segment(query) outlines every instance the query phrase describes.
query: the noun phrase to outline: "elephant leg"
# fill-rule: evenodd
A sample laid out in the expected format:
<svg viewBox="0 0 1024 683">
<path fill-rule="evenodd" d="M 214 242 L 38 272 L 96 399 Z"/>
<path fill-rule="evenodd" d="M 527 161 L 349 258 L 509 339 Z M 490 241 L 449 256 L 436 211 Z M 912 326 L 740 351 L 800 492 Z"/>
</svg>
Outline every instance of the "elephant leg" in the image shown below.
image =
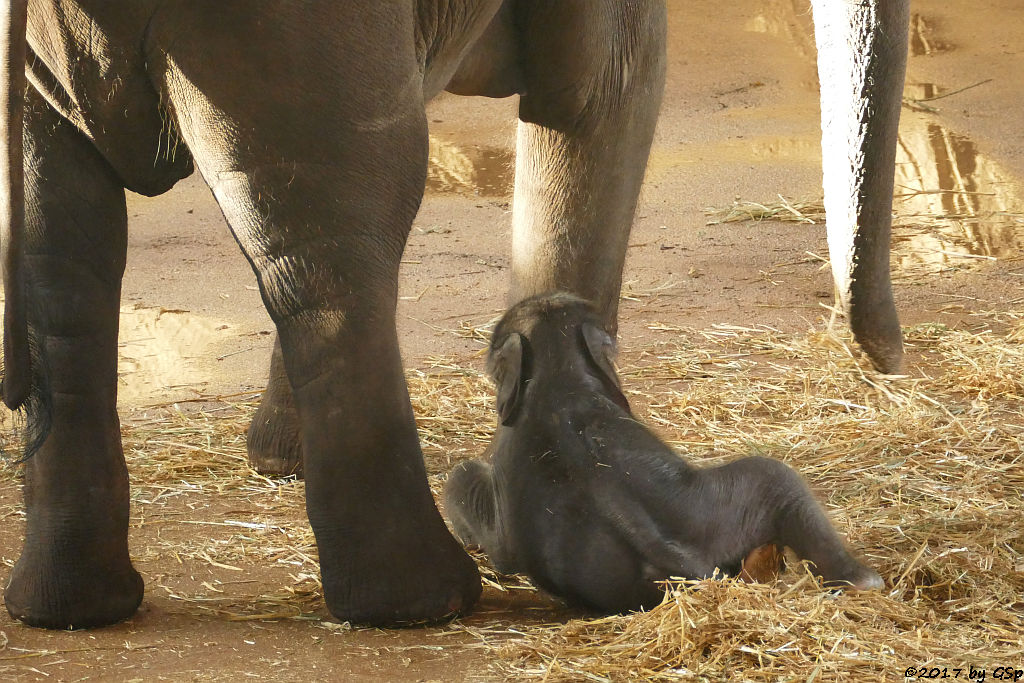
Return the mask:
<svg viewBox="0 0 1024 683">
<path fill-rule="evenodd" d="M 323 186 L 341 188 L 348 175 L 317 167 L 264 168 L 240 177 L 222 177 L 214 189 L 236 227 L 243 220 L 236 210 L 276 191 L 275 218 L 285 225 L 303 225 L 311 208 L 324 223 L 338 221 L 338 232 L 291 243 L 286 234 L 279 255 L 254 255 L 261 287 L 280 333 L 283 360 L 293 391 L 301 436 L 308 516 L 317 540 L 325 598 L 334 617 L 355 623 L 390 624 L 441 617 L 470 607 L 481 590 L 475 565 L 448 532 L 436 508 L 427 481 L 401 363 L 396 327 L 397 277 L 402 246 L 418 203 L 404 195 L 418 196 L 425 173 L 425 155 L 405 168 L 381 169 L 380 174 L 392 177 L 394 196 L 381 198 L 382 190 L 367 183 L 379 173 L 352 183 L 339 207 Z M 414 136 L 378 141 L 377 155 L 391 162 L 427 140 L 417 132 Z M 252 239 L 241 238 L 253 255 Z M 294 192 L 280 189 L 290 184 Z"/>
<path fill-rule="evenodd" d="M 399 261 L 425 186 L 428 144 L 421 77 L 414 41 L 414 11 L 400 12 L 395 3 L 319 3 L 315 13 L 282 2 L 272 21 L 263 21 L 238 2 L 218 5 L 232 20 L 202 21 L 203 3 L 180 5 L 155 19 L 149 35 L 168 51 L 161 79 L 183 136 L 256 274 L 262 297 L 279 331 L 283 363 L 291 386 L 301 437 L 308 517 L 317 541 L 326 606 L 337 619 L 380 626 L 439 618 L 471 607 L 482 589 L 475 565 L 445 527 L 429 488 L 401 362 L 396 324 Z"/>
<path fill-rule="evenodd" d="M 766 543 L 775 543 L 790 547 L 799 557 L 813 563 L 817 572 L 829 583 L 848 585 L 864 590 L 880 588 L 883 580 L 876 572 L 853 557 L 831 523 L 826 513 L 797 472 L 783 463 L 766 457 L 750 456 L 719 467 L 701 470 L 701 491 L 714 491 L 715 499 L 707 505 L 716 512 L 715 519 L 721 532 L 716 535 L 718 542 L 732 544 L 724 555 L 745 554 Z"/>
<path fill-rule="evenodd" d="M 283 360 L 298 417 L 309 520 L 317 540 L 326 604 L 338 620 L 383 625 L 436 618 L 470 607 L 481 590 L 475 566 L 447 530 L 435 506 L 428 484 L 401 364 L 395 318 L 398 267 L 405 237 L 411 226 L 425 174 L 426 131 L 406 119 L 407 130 L 393 131 L 394 137 L 369 142 L 375 149 L 350 150 L 365 159 L 382 162 L 382 168 L 353 176 L 339 159 L 339 168 L 290 162 L 241 171 L 209 172 L 210 157 L 194 154 L 256 271 L 263 297 L 278 328 Z M 270 213 L 274 224 L 253 229 L 252 217 Z M 261 205 L 261 198 L 273 196 L 273 206 Z M 373 179 L 389 177 L 386 190 Z"/>
<path fill-rule="evenodd" d="M 477 545 L 485 551 L 498 571 L 505 573 L 518 572 L 513 555 L 499 532 L 498 511 L 496 505 L 493 469 L 490 464 L 475 459 L 458 464 L 449 474 L 444 491 L 445 511 L 453 526 L 456 536 L 467 545 Z"/>
<path fill-rule="evenodd" d="M 301 439 L 298 416 L 287 376 L 279 337 L 275 337 L 268 382 L 247 434 L 247 449 L 250 466 L 262 474 L 271 475 L 288 475 L 295 474 L 301 477 L 303 473 Z"/>
<path fill-rule="evenodd" d="M 665 7 L 663 1 L 524 0 L 517 5 L 525 54 L 521 58 L 526 94 L 520 104 L 513 217 L 512 302 L 556 289 L 568 290 L 593 301 L 614 336 L 621 277 L 628 239 L 652 141 L 665 79 Z"/>
<path fill-rule="evenodd" d="M 143 581 L 131 564 L 128 553 L 129 487 L 116 409 L 117 347 L 120 288 L 126 253 L 126 210 L 123 186 L 92 144 L 29 89 L 26 100 L 26 253 L 29 325 L 35 342 L 36 385 L 28 409 L 28 432 L 46 432 L 40 447 L 25 462 L 26 531 L 23 552 L 14 567 L 4 596 L 10 615 L 31 625 L 64 629 L 109 624 L 131 616 L 143 597 Z"/>
<path fill-rule="evenodd" d="M 814 0 L 813 9 L 821 91 L 823 181 L 830 258 L 840 302 L 848 313 L 853 334 L 878 370 L 889 373 L 899 372 L 903 354 L 901 331 L 890 280 L 890 232 L 897 138 L 907 57 L 910 0 L 867 0 L 855 3 Z"/>
</svg>

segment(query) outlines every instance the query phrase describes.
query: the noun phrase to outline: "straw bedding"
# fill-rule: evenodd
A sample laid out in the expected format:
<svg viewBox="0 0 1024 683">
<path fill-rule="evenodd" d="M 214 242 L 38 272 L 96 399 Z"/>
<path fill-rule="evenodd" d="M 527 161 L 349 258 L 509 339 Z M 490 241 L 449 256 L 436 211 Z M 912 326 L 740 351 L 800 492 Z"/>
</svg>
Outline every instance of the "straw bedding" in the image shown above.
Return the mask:
<svg viewBox="0 0 1024 683">
<path fill-rule="evenodd" d="M 825 501 L 834 522 L 887 581 L 882 593 L 839 594 L 821 589 L 803 566 L 792 567 L 776 585 L 752 585 L 731 581 L 671 583 L 664 603 L 650 613 L 557 625 L 506 647 L 508 672 L 548 680 L 674 679 L 693 676 L 747 680 L 831 680 L 859 675 L 897 680 L 909 666 L 962 668 L 1018 664 L 1024 654 L 1024 459 L 1021 454 L 1024 312 L 979 315 L 973 332 L 930 326 L 907 329 L 908 348 L 915 358 L 911 377 L 880 377 L 848 352 L 849 342 L 826 331 L 786 336 L 768 328 L 679 330 L 695 340 L 693 349 L 677 344 L 649 353 L 627 376 L 681 377 L 691 381 L 685 389 L 648 396 L 652 418 L 683 453 L 715 463 L 708 454 L 764 453 L 786 461 L 803 473 Z"/>
<path fill-rule="evenodd" d="M 1021 666 L 1024 643 L 1024 308 L 971 314 L 962 329 L 927 324 L 906 329 L 908 376 L 880 376 L 852 351 L 849 338 L 826 328 L 793 335 L 764 326 L 694 329 L 654 320 L 650 326 L 664 342 L 627 350 L 621 373 L 638 415 L 686 457 L 708 465 L 756 452 L 787 461 L 807 478 L 852 546 L 883 574 L 887 588 L 879 593 L 846 594 L 823 590 L 803 566 L 793 561 L 777 583 L 765 585 L 713 580 L 669 583 L 663 604 L 647 613 L 539 626 L 492 626 L 454 622 L 443 629 L 472 633 L 496 654 L 494 676 L 546 680 L 705 679 L 776 680 L 829 680 L 859 676 L 899 679 L 908 667 Z M 132 547 L 138 564 L 203 562 L 240 578 L 185 590 L 164 585 L 159 575 L 147 574 L 183 611 L 236 620 L 323 619 L 314 540 L 303 515 L 303 482 L 260 476 L 246 467 L 244 436 L 256 396 L 212 397 L 146 411 L 150 417 L 126 420 L 123 434 L 133 490 L 132 532 L 148 539 Z M 480 455 L 493 430 L 492 390 L 486 377 L 447 358 L 407 373 L 433 490 L 439 492 L 443 475 L 456 461 Z M 239 565 L 273 567 L 291 578 L 269 595 L 250 590 Z M 172 501 L 216 500 L 216 520 L 185 518 Z M 486 583 L 495 590 L 530 589 L 524 579 L 496 575 L 480 557 Z M 486 330 L 466 325 L 455 333 L 486 339 Z M 18 468 L 9 464 L 1 476 L 15 478 Z M 0 517 L 15 517 L 18 506 L 7 506 Z"/>
</svg>

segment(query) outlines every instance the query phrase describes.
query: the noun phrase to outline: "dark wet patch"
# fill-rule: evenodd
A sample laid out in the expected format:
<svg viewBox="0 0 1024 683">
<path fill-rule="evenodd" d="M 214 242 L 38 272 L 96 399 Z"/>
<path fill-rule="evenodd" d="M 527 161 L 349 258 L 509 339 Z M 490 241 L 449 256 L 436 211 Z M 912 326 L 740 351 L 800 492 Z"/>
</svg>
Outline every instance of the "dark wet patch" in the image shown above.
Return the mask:
<svg viewBox="0 0 1024 683">
<path fill-rule="evenodd" d="M 952 46 L 935 35 L 935 22 L 919 13 L 913 13 L 911 17 L 909 47 L 911 56 L 924 56 L 952 50 Z"/>
<path fill-rule="evenodd" d="M 488 197 L 511 197 L 514 181 L 514 153 L 510 150 L 496 147 L 462 146 L 431 137 L 426 192 L 433 194 L 457 194 Z"/>
<path fill-rule="evenodd" d="M 981 152 L 974 141 L 939 124 L 930 117 L 911 114 L 901 122 L 897 162 L 894 210 L 898 217 L 894 231 L 893 243 L 901 266 L 963 264 L 972 257 L 987 259 L 1019 254 L 1024 241 L 1024 185 L 997 162 Z"/>
</svg>

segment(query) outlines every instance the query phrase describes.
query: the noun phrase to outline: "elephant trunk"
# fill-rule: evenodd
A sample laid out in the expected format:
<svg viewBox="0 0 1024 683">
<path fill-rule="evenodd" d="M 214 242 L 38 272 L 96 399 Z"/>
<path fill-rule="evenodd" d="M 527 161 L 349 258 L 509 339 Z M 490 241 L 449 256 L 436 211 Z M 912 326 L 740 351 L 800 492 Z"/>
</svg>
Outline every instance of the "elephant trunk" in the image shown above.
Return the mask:
<svg viewBox="0 0 1024 683">
<path fill-rule="evenodd" d="M 823 177 L 829 251 L 840 303 L 848 315 L 855 338 L 879 371 L 890 373 L 899 371 L 903 353 L 900 326 L 893 299 L 889 268 L 889 247 L 897 136 L 906 64 L 910 0 L 867 0 L 858 3 L 815 0 L 813 6 L 821 97 Z"/>
<path fill-rule="evenodd" d="M 4 322 L 4 375 L 2 383 L 2 397 L 5 404 L 13 409 L 22 405 L 29 393 L 31 381 L 31 361 L 28 336 L 23 248 L 25 203 L 24 198 L 23 129 L 26 46 L 27 0 L 8 0 L 0 3 L 0 38 L 3 42 L 0 52 L 2 79 L 0 86 L 0 196 L 0 256 L 2 262 L 5 299 Z"/>
</svg>

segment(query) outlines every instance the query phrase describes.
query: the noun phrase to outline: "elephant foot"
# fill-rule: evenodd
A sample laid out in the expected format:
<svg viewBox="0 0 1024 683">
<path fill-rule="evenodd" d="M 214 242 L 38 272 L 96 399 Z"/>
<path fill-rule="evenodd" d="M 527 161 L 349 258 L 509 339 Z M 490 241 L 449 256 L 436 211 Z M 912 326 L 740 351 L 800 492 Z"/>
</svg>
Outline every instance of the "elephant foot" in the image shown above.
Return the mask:
<svg viewBox="0 0 1024 683">
<path fill-rule="evenodd" d="M 330 546 L 321 541 L 321 567 L 326 604 L 332 615 L 339 620 L 356 624 L 376 626 L 409 626 L 437 621 L 466 612 L 475 604 L 481 593 L 481 583 L 476 565 L 449 533 L 435 511 L 438 527 L 427 533 L 420 527 L 401 530 L 376 528 L 378 535 L 364 528 L 359 529 L 358 538 L 347 539 L 345 554 L 325 559 L 323 549 Z M 403 519 L 402 526 L 410 526 Z"/>
<path fill-rule="evenodd" d="M 141 602 L 144 589 L 143 580 L 129 560 L 126 547 L 119 552 L 109 552 L 107 548 L 84 544 L 80 539 L 70 537 L 64 542 L 58 540 L 47 544 L 46 549 L 33 551 L 26 548 L 14 568 L 4 596 L 7 609 L 12 617 L 34 627 L 57 629 L 75 629 L 104 626 L 119 622 L 132 616 Z"/>
<path fill-rule="evenodd" d="M 303 477 L 303 458 L 298 414 L 294 402 L 292 391 L 285 370 L 280 340 L 275 338 L 267 387 L 247 433 L 247 449 L 250 466 L 261 474 L 285 476 L 294 474 Z"/>
<path fill-rule="evenodd" d="M 293 411 L 290 419 L 265 399 L 257 409 L 247 434 L 247 444 L 248 460 L 251 467 L 262 475 L 279 476 L 296 475 L 301 478 L 303 474 L 303 460 L 300 435 L 296 418 Z"/>
</svg>

